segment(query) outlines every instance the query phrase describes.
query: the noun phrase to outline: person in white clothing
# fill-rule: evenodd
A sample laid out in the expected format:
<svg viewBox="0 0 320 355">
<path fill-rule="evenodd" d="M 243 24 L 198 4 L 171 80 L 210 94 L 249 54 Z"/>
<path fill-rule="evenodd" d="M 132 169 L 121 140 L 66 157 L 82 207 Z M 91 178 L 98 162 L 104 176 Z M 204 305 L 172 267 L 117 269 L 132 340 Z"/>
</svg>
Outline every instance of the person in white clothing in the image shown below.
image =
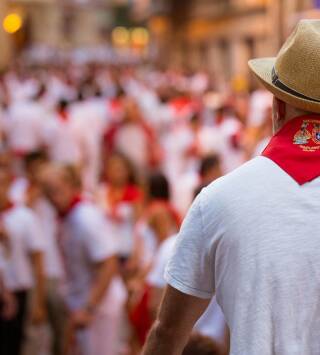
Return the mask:
<svg viewBox="0 0 320 355">
<path fill-rule="evenodd" d="M 88 355 L 113 355 L 117 354 L 119 328 L 123 307 L 126 300 L 126 293 L 121 280 L 117 273 L 117 259 L 118 245 L 111 232 L 110 227 L 103 213 L 97 206 L 81 197 L 81 182 L 76 170 L 69 166 L 50 165 L 46 168 L 44 186 L 47 195 L 59 214 L 61 222 L 59 241 L 62 253 L 66 275 L 66 302 L 71 319 L 66 344 L 67 348 L 72 347 L 72 337 L 76 339 L 75 347 L 79 354 Z"/>
<path fill-rule="evenodd" d="M 16 300 L 17 308 L 15 316 L 10 319 L 1 319 L 0 346 L 1 354 L 20 355 L 21 353 L 24 334 L 24 327 L 27 316 L 27 299 L 31 290 L 33 293 L 32 298 L 30 319 L 35 324 L 39 324 L 43 323 L 46 317 L 45 295 L 45 279 L 43 261 L 43 254 L 44 246 L 40 227 L 37 218 L 31 210 L 25 207 L 12 204 L 9 197 L 12 175 L 9 166 L 0 166 L 0 218 L 1 222 L 0 253 L 3 256 L 4 264 L 3 270 L 4 282 L 7 289 L 14 294 Z"/>
<path fill-rule="evenodd" d="M 94 93 L 95 97 L 84 99 L 82 92 L 85 88 L 80 88 L 79 101 L 74 102 L 70 107 L 69 118 L 69 124 L 74 136 L 80 144 L 81 151 L 83 180 L 84 188 L 91 193 L 96 189 L 98 183 L 99 177 L 101 158 L 101 147 L 103 135 L 109 125 L 108 118 L 109 118 L 106 100 L 101 95 L 100 91 L 97 88 Z"/>
<path fill-rule="evenodd" d="M 69 103 L 65 100 L 60 100 L 57 105 L 55 114 L 50 116 L 45 123 L 43 129 L 43 140 L 46 146 L 49 156 L 52 161 L 60 162 L 77 165 L 81 165 L 82 159 L 82 151 L 81 140 L 77 135 L 73 126 L 69 111 Z"/>
<path fill-rule="evenodd" d="M 10 195 L 11 199 L 14 203 L 27 206 L 32 209 L 35 214 L 38 218 L 44 245 L 44 265 L 46 280 L 46 302 L 48 314 L 48 322 L 51 333 L 51 346 L 53 355 L 63 355 L 64 326 L 66 321 L 64 302 L 62 297 L 61 288 L 64 277 L 64 273 L 62 260 L 58 246 L 57 239 L 58 227 L 56 211 L 43 194 L 41 183 L 42 183 L 42 171 L 48 160 L 46 153 L 41 151 L 37 151 L 27 154 L 24 160 L 24 168 L 26 176 L 15 180 L 11 188 Z M 34 354 L 40 353 L 42 348 L 47 348 L 49 344 L 42 340 L 43 328 L 39 329 L 29 326 L 30 334 L 28 343 L 26 347 L 27 353 Z"/>
<path fill-rule="evenodd" d="M 301 20 L 276 58 L 252 59 L 248 64 L 258 78 L 274 95 L 273 108 L 274 135 L 262 155 L 248 162 L 230 174 L 217 180 L 203 191 L 194 202 L 183 224 L 172 256 L 166 271 L 167 288 L 158 317 L 144 351 L 144 355 L 181 354 L 194 325 L 207 307 L 214 293 L 224 314 L 230 330 L 230 355 L 298 355 L 302 354 L 315 355 L 319 354 L 320 308 L 319 300 L 320 278 L 320 262 L 319 257 L 320 239 L 315 227 L 320 207 L 320 149 L 320 105 L 319 82 L 320 58 L 320 20 Z"/>
<path fill-rule="evenodd" d="M 44 144 L 42 134 L 45 121 L 48 116 L 48 112 L 44 106 L 39 101 L 44 92 L 39 89 L 39 92 L 34 96 L 32 100 L 16 101 L 12 101 L 5 114 L 5 119 L 3 123 L 6 140 L 9 148 L 18 157 L 22 157 L 26 154 L 32 151 L 37 150 Z"/>
<path fill-rule="evenodd" d="M 165 273 L 166 267 L 174 250 L 177 239 L 176 234 L 175 236 L 170 237 L 163 242 L 159 248 L 154 261 L 153 266 L 147 278 L 147 282 L 151 287 L 151 305 L 155 314 L 161 302 L 162 294 L 166 286 Z M 228 348 L 228 331 L 223 314 L 214 297 L 206 311 L 194 326 L 194 331 L 208 337 L 213 339 L 219 347 L 221 353 L 225 353 Z"/>
</svg>

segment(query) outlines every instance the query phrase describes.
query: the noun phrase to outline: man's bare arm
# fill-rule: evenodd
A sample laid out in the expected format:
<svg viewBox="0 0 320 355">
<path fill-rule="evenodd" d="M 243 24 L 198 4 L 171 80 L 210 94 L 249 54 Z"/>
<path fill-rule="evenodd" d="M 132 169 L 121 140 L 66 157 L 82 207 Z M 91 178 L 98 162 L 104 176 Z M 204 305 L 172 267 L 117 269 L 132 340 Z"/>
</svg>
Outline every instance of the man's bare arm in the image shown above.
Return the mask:
<svg viewBox="0 0 320 355">
<path fill-rule="evenodd" d="M 151 331 L 144 349 L 142 353 L 144 355 L 180 355 L 188 341 L 191 332 L 196 322 L 207 308 L 209 304 L 210 300 L 206 300 L 184 294 L 168 285 L 165 293 L 157 319 Z"/>
<path fill-rule="evenodd" d="M 32 319 L 33 323 L 41 323 L 45 321 L 46 315 L 46 309 L 45 282 L 44 261 L 44 257 L 42 252 L 34 252 L 30 254 L 35 280 L 35 290 L 33 302 Z"/>
</svg>

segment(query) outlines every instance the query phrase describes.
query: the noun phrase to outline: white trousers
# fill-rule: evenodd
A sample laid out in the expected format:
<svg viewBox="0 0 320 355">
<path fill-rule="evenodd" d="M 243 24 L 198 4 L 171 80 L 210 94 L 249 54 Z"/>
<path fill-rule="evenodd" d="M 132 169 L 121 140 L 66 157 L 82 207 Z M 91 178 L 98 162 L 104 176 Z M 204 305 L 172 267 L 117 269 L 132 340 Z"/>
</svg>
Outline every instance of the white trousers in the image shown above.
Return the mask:
<svg viewBox="0 0 320 355">
<path fill-rule="evenodd" d="M 77 350 L 76 354 L 83 355 L 117 355 L 119 347 L 120 331 L 120 326 L 122 314 L 120 311 L 118 314 L 114 314 L 110 315 L 103 314 L 97 315 L 91 324 L 87 329 L 83 330 L 77 332 L 76 337 L 76 343 Z"/>
</svg>

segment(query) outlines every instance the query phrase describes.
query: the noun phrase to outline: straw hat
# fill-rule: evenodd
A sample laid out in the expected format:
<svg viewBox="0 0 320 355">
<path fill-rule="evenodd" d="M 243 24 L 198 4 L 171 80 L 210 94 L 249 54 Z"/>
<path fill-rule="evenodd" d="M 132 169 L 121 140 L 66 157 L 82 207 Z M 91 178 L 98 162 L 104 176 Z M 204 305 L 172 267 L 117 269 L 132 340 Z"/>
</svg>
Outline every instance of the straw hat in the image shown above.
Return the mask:
<svg viewBox="0 0 320 355">
<path fill-rule="evenodd" d="M 254 59 L 249 61 L 249 66 L 265 87 L 277 97 L 287 103 L 297 108 L 307 111 L 320 113 L 320 20 L 301 20 L 297 26 L 285 43 L 276 58 L 266 58 Z"/>
</svg>

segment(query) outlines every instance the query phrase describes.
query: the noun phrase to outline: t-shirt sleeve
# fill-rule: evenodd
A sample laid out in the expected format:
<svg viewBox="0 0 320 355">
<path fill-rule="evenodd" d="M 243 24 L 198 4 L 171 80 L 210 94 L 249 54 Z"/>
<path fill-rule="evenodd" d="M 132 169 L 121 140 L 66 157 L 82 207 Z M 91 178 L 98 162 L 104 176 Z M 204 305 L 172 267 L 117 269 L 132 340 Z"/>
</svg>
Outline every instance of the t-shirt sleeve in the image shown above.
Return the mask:
<svg viewBox="0 0 320 355">
<path fill-rule="evenodd" d="M 193 203 L 183 223 L 172 255 L 166 269 L 165 278 L 169 285 L 183 293 L 193 296 L 206 299 L 212 298 L 214 291 L 214 254 L 212 248 L 212 236 L 208 233 L 204 233 L 203 226 L 203 218 L 201 210 L 201 201 L 204 195 L 203 191 Z"/>
<path fill-rule="evenodd" d="M 24 230 L 26 241 L 27 248 L 28 252 L 43 252 L 45 248 L 45 242 L 42 228 L 41 227 L 41 223 L 39 219 L 33 212 L 25 210 L 27 211 L 23 212 L 25 213 L 25 219 Z"/>
<path fill-rule="evenodd" d="M 118 246 L 116 242 L 110 226 L 107 220 L 101 212 L 98 209 L 90 211 L 87 216 L 87 222 L 83 232 L 85 232 L 84 241 L 86 248 L 88 252 L 89 258 L 93 263 L 97 263 L 101 262 L 114 255 L 118 253 Z"/>
</svg>

